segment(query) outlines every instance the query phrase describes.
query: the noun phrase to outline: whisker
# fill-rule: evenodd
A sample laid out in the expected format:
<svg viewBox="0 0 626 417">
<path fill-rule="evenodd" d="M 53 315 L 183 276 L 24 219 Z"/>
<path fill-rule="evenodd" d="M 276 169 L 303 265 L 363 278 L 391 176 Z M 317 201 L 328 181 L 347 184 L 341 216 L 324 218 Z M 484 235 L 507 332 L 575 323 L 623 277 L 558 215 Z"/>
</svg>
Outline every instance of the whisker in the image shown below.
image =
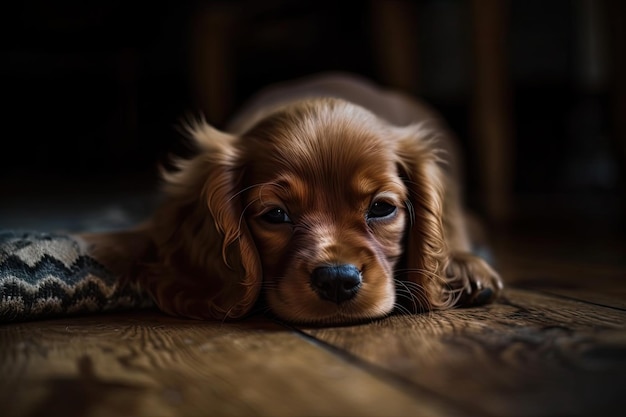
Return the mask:
<svg viewBox="0 0 626 417">
<path fill-rule="evenodd" d="M 426 277 L 432 280 L 439 282 L 445 282 L 449 281 L 449 279 L 437 273 L 420 268 L 407 268 L 405 269 L 398 269 L 395 271 L 396 275 L 402 275 L 407 276 L 413 273 L 418 274 L 426 275 Z"/>
<path fill-rule="evenodd" d="M 261 285 L 261 289 L 266 290 L 278 289 L 279 287 L 279 286 L 278 282 L 263 282 Z"/>
<path fill-rule="evenodd" d="M 244 218 L 244 217 L 246 210 L 257 200 L 252 200 L 244 207 L 239 217 L 237 229 L 237 233 L 238 239 L 241 239 L 241 224 Z"/>
<path fill-rule="evenodd" d="M 264 185 L 266 183 L 257 183 L 259 184 L 254 184 L 246 187 L 238 191 L 231 196 L 227 201 L 227 202 L 231 202 L 232 200 L 236 198 L 243 193 L 256 187 L 259 187 Z"/>
<path fill-rule="evenodd" d="M 405 199 L 405 205 L 409 214 L 409 225 L 412 226 L 415 224 L 415 210 L 413 205 L 411 201 L 407 199 L 406 201 Z"/>
<path fill-rule="evenodd" d="M 405 297 L 409 299 L 413 306 L 413 310 L 416 311 L 417 309 L 417 305 L 413 296 L 413 293 L 409 287 L 406 282 L 400 281 L 396 281 L 396 285 L 397 284 L 401 286 L 400 288 L 396 288 L 396 294 L 400 297 Z M 406 296 L 404 292 L 404 291 L 406 291 Z"/>
<path fill-rule="evenodd" d="M 466 290 L 463 284 L 463 279 L 459 277 L 449 277 L 440 275 L 432 272 L 417 268 L 410 269 L 400 269 L 396 271 L 396 276 L 406 276 L 412 273 L 421 274 L 425 276 L 429 281 L 433 281 L 442 286 L 441 297 L 440 301 L 434 303 L 433 307 L 444 309 L 449 308 L 459 303 L 459 301 L 463 296 Z M 397 278 L 395 279 L 401 282 L 415 291 L 415 295 L 420 297 L 428 305 L 433 304 L 428 302 L 428 298 L 423 288 L 414 282 L 402 280 Z"/>
</svg>

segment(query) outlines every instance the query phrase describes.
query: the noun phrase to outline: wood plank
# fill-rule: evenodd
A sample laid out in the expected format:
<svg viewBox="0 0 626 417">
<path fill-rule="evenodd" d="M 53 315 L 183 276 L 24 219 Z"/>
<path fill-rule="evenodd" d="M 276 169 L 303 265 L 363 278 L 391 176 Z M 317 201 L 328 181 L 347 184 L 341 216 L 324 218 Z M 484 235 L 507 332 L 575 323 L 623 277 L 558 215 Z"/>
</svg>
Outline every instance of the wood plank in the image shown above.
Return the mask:
<svg viewBox="0 0 626 417">
<path fill-rule="evenodd" d="M 571 265 L 567 267 L 553 266 L 553 268 L 536 267 L 536 265 L 529 265 L 522 268 L 529 274 L 517 279 L 513 285 L 518 288 L 536 291 L 551 294 L 602 306 L 619 309 L 626 311 L 626 273 L 620 269 L 600 268 L 582 265 Z M 529 271 L 538 271 L 533 274 Z M 587 277 L 582 280 L 578 277 Z"/>
<path fill-rule="evenodd" d="M 505 263 L 506 267 L 502 268 L 502 273 L 510 285 L 519 288 L 538 291 L 562 296 L 599 305 L 626 310 L 626 266 L 611 264 L 598 264 L 585 261 L 577 261 L 553 259 L 549 260 L 538 258 L 531 259 L 523 258 L 513 260 L 509 258 Z"/>
<path fill-rule="evenodd" d="M 500 240 L 497 244 L 499 269 L 506 282 L 511 286 L 549 293 L 614 308 L 626 309 L 626 243 L 622 240 L 609 239 L 597 240 L 565 239 L 561 236 L 550 238 L 544 236 L 539 242 L 525 239 L 509 240 Z"/>
<path fill-rule="evenodd" d="M 536 416 L 555 415 L 620 415 L 626 405 L 626 312 L 510 288 L 501 302 L 481 308 L 462 309 L 411 316 L 393 316 L 369 325 L 323 329 L 310 328 L 302 330 L 309 336 L 340 349 L 364 362 L 393 373 L 401 380 L 422 389 L 430 390 L 469 410 L 478 410 L 484 414 L 501 416 L 520 415 Z"/>
<path fill-rule="evenodd" d="M 253 319 L 233 325 L 177 319 L 154 313 L 132 313 L 13 324 L 0 326 L 0 402 L 3 416 L 175 416 L 270 415 L 274 416 L 329 415 L 389 416 L 424 415 L 428 416 L 459 415 L 459 412 L 414 389 L 410 394 L 385 382 L 304 338 L 299 334 L 262 319 Z"/>
<path fill-rule="evenodd" d="M 532 288 L 546 293 L 573 299 L 576 300 L 582 300 L 596 305 L 622 309 L 626 311 L 626 290 L 622 289 L 609 293 L 603 291 L 587 290 L 583 291 L 578 288 L 565 288 L 561 286 L 528 285 L 524 288 Z"/>
</svg>

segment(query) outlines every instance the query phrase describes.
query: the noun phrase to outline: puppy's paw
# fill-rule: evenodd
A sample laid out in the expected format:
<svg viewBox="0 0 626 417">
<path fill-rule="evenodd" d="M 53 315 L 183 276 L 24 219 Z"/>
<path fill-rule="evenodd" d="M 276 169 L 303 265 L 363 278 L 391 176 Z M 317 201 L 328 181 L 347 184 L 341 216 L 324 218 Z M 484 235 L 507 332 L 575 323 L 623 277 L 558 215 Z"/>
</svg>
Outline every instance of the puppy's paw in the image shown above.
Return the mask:
<svg viewBox="0 0 626 417">
<path fill-rule="evenodd" d="M 491 302 L 497 298 L 503 288 L 503 283 L 498 273 L 494 271 L 488 263 L 481 258 L 469 253 L 456 253 L 451 256 L 449 264 L 446 270 L 446 274 L 448 287 L 447 291 L 453 301 L 455 306 L 467 307 L 481 305 Z"/>
</svg>

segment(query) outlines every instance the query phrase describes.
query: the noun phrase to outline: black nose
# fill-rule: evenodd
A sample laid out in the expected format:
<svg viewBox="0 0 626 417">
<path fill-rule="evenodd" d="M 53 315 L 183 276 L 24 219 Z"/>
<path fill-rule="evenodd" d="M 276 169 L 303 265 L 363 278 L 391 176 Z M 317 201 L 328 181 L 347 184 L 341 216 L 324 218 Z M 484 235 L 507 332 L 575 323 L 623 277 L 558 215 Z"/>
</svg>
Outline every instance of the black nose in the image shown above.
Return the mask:
<svg viewBox="0 0 626 417">
<path fill-rule="evenodd" d="M 361 284 L 361 274 L 358 268 L 351 264 L 338 265 L 319 267 L 314 270 L 311 275 L 311 285 L 318 295 L 323 299 L 337 303 L 340 303 L 348 300 L 355 296 Z"/>
</svg>

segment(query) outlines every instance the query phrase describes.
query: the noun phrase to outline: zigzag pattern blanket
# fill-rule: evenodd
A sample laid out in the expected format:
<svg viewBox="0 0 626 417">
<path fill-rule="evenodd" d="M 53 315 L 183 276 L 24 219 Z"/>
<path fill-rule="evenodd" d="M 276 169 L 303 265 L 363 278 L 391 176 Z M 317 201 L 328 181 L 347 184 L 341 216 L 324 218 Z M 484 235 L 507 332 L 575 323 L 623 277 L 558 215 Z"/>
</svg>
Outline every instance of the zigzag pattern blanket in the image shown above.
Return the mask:
<svg viewBox="0 0 626 417">
<path fill-rule="evenodd" d="M 150 306 L 151 302 L 147 296 L 131 288 L 121 288 L 116 277 L 89 255 L 88 251 L 80 242 L 69 235 L 47 233 L 21 232 L 0 232 L 0 322 L 28 320 L 97 312 L 120 310 Z"/>
</svg>

